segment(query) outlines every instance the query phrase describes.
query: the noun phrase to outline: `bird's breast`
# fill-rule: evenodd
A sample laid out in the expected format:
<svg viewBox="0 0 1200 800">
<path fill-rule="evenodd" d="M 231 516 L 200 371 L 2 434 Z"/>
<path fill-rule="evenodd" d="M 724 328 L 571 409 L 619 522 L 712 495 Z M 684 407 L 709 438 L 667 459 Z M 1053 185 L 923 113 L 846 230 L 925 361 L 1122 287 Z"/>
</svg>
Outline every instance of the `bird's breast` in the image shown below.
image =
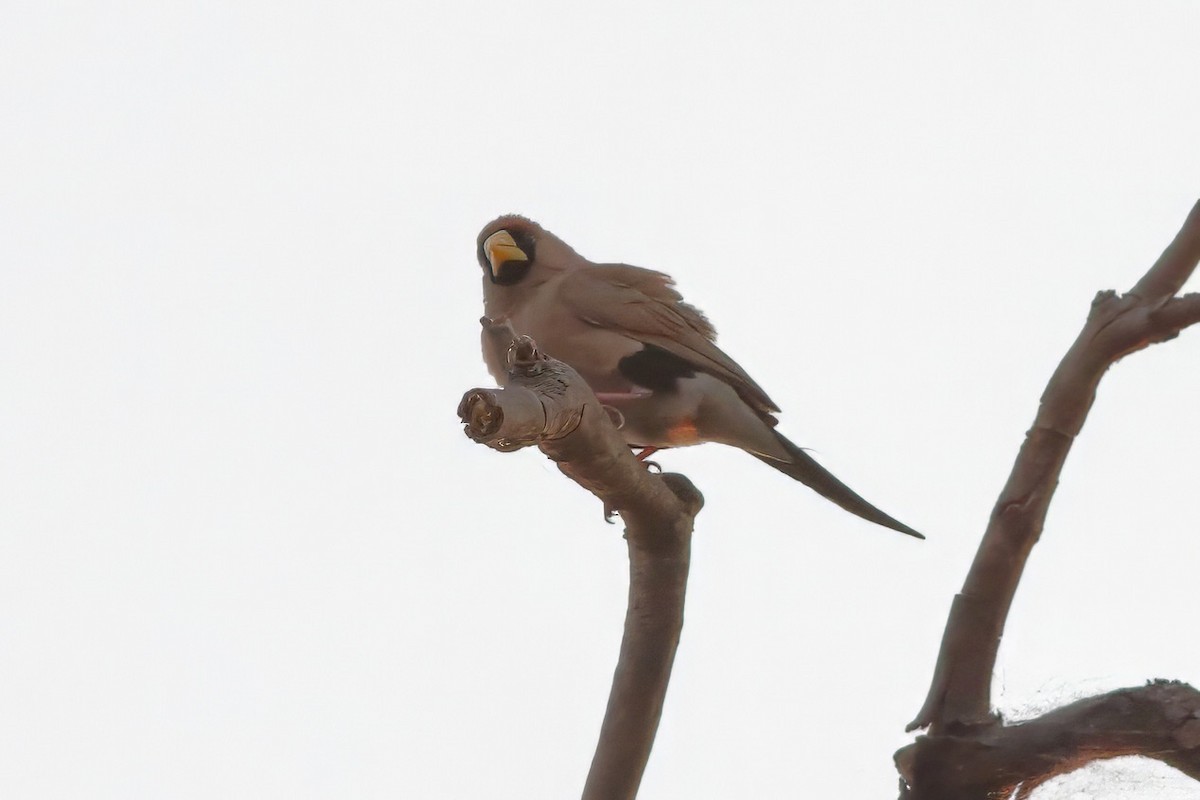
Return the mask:
<svg viewBox="0 0 1200 800">
<path fill-rule="evenodd" d="M 642 350 L 643 344 L 618 332 L 593 325 L 568 312 L 552 308 L 515 311 L 508 319 L 517 333 L 531 336 L 541 351 L 568 364 L 581 375 L 595 392 L 625 392 L 633 389 L 633 384 L 621 373 L 619 366 L 622 360 Z M 490 366 L 494 363 L 503 370 L 507 362 L 506 352 L 495 352 L 484 355 Z"/>
</svg>

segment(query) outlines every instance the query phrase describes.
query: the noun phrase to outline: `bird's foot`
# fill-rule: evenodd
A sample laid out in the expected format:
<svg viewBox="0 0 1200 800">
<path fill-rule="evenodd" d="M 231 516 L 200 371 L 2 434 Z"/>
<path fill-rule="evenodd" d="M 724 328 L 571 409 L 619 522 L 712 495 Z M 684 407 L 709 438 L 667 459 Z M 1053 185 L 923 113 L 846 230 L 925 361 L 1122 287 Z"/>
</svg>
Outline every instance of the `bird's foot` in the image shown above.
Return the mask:
<svg viewBox="0 0 1200 800">
<path fill-rule="evenodd" d="M 662 468 L 657 462 L 648 460 L 649 456 L 659 451 L 668 448 L 654 447 L 644 447 L 636 454 L 635 458 L 644 464 L 648 470 L 662 474 Z"/>
</svg>

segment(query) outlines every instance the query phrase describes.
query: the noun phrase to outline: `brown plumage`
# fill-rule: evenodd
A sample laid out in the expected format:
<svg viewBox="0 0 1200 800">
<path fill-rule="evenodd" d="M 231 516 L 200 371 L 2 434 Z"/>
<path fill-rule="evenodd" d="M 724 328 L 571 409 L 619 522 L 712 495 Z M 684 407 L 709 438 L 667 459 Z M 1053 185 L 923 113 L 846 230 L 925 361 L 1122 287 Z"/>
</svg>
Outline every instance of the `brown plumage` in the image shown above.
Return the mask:
<svg viewBox="0 0 1200 800">
<path fill-rule="evenodd" d="M 738 447 L 806 485 L 847 510 L 867 520 L 921 539 L 922 535 L 871 505 L 775 430 L 777 406 L 741 367 L 715 344 L 715 328 L 700 311 L 682 300 L 669 275 L 623 264 L 595 264 L 582 257 L 560 239 L 524 217 L 509 214 L 487 224 L 478 236 L 477 256 L 483 271 L 485 314 L 496 321 L 507 320 L 518 333 L 530 335 L 546 353 L 571 365 L 589 384 L 603 402 L 619 410 L 624 419 L 623 434 L 631 446 L 667 448 L 712 441 Z M 484 358 L 494 378 L 505 380 L 507 351 L 484 337 Z"/>
</svg>

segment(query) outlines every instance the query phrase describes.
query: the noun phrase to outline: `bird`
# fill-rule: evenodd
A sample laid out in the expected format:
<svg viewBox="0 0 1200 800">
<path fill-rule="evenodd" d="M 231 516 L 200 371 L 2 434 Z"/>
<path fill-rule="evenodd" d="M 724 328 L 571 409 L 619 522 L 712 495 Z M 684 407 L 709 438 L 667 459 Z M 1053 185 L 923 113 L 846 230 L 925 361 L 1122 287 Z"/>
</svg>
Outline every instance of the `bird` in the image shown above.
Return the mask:
<svg viewBox="0 0 1200 800">
<path fill-rule="evenodd" d="M 740 448 L 860 518 L 919 539 L 926 537 L 867 502 L 776 429 L 779 408 L 739 364 L 717 346 L 715 328 L 701 311 L 683 300 L 672 278 L 665 273 L 620 263 L 595 263 L 580 255 L 564 241 L 525 216 L 509 213 L 485 225 L 477 237 L 477 259 L 483 271 L 484 315 L 496 322 L 508 322 L 516 333 L 530 336 L 544 353 L 570 365 L 585 381 L 603 404 L 615 409 L 626 443 L 642 450 L 639 459 L 657 450 L 713 442 Z M 486 333 L 482 338 L 484 361 L 490 373 L 503 386 L 507 372 L 507 348 Z"/>
</svg>

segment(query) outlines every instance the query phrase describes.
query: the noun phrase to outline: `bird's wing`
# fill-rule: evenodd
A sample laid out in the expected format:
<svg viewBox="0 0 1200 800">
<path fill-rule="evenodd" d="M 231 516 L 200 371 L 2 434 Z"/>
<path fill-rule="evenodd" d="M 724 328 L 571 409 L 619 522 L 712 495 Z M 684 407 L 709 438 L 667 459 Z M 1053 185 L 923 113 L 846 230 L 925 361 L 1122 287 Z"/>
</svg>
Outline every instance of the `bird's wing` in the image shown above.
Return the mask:
<svg viewBox="0 0 1200 800">
<path fill-rule="evenodd" d="M 590 325 L 617 331 L 631 338 L 663 349 L 699 370 L 712 374 L 730 384 L 742 398 L 760 413 L 767 415 L 780 409 L 736 362 L 715 345 L 715 329 L 702 312 L 682 300 L 670 277 L 664 273 L 621 264 L 605 264 L 572 270 L 559 286 L 559 299 L 580 319 Z"/>
</svg>

